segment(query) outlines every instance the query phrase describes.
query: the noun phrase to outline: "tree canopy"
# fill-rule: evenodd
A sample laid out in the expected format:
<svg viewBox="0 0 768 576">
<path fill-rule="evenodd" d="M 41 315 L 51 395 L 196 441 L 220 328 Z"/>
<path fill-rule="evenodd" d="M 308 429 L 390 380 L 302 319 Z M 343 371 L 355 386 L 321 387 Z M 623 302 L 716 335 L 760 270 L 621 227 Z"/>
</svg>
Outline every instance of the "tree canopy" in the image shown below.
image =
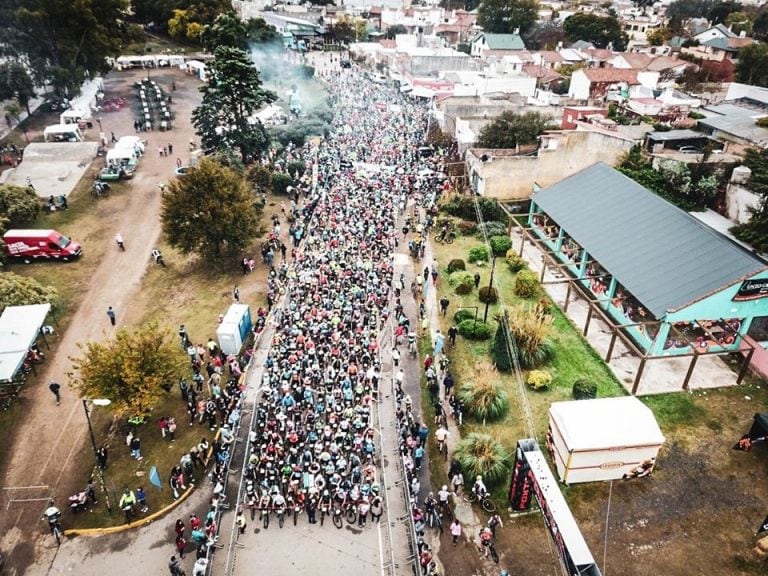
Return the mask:
<svg viewBox="0 0 768 576">
<path fill-rule="evenodd" d="M 21 227 L 31 224 L 37 217 L 40 211 L 40 202 L 34 191 L 27 187 L 5 184 L 7 185 L 0 185 L 0 234 L 9 229 Z"/>
<path fill-rule="evenodd" d="M 742 4 L 739 2 L 731 0 L 726 0 L 724 1 L 716 1 L 710 10 L 706 14 L 707 19 L 714 25 L 725 23 L 728 17 L 732 13 L 742 11 Z"/>
<path fill-rule="evenodd" d="M 44 285 L 35 280 L 34 278 L 22 276 L 11 272 L 5 272 L 0 274 L 0 314 L 8 306 L 15 306 L 50 303 L 53 309 L 57 309 L 60 304 L 60 300 L 58 292 L 54 287 Z"/>
<path fill-rule="evenodd" d="M 205 150 L 212 150 L 235 147 L 240 151 L 243 161 L 248 162 L 260 156 L 269 146 L 269 137 L 260 120 L 249 118 L 263 106 L 276 100 L 276 94 L 263 88 L 258 70 L 244 51 L 230 46 L 220 46 L 215 49 L 214 59 L 209 65 L 209 81 L 200 89 L 203 94 L 202 104 L 193 111 L 192 120 Z"/>
<path fill-rule="evenodd" d="M 77 93 L 85 77 L 103 72 L 107 69 L 106 56 L 117 55 L 127 28 L 122 18 L 128 5 L 125 0 L 106 0 L 79 2 L 68 0 L 0 0 L 0 41 L 6 54 L 13 57 L 27 59 L 37 82 L 49 81 L 57 92 L 71 97 Z"/>
<path fill-rule="evenodd" d="M 615 16 L 603 16 L 587 13 L 578 13 L 566 18 L 564 25 L 565 36 L 571 43 L 580 40 L 589 42 L 598 48 L 607 48 L 609 44 L 617 51 L 624 51 L 629 40 L 627 34 L 623 31 L 620 23 Z"/>
<path fill-rule="evenodd" d="M 534 27 L 538 17 L 538 2 L 534 0 L 484 0 L 479 4 L 477 22 L 487 33 L 513 33 L 517 30 L 521 34 L 525 34 Z"/>
<path fill-rule="evenodd" d="M 20 105 L 25 107 L 28 113 L 31 113 L 29 106 L 29 102 L 35 95 L 34 83 L 27 70 L 19 61 L 7 61 L 0 65 L 0 100 L 5 100 L 16 99 Z"/>
<path fill-rule="evenodd" d="M 266 22 L 263 18 L 253 18 L 247 21 L 246 26 L 247 36 L 249 41 L 257 43 L 271 42 L 278 38 L 277 30 Z"/>
<path fill-rule="evenodd" d="M 214 259 L 226 254 L 233 254 L 245 249 L 258 233 L 260 209 L 254 202 L 242 176 L 230 168 L 225 167 L 209 159 L 203 159 L 197 167 L 190 169 L 188 174 L 173 181 L 167 188 L 163 197 L 161 217 L 164 233 L 170 244 L 185 253 L 195 253 L 209 259 Z"/>
<path fill-rule="evenodd" d="M 386 29 L 385 36 L 388 39 L 395 39 L 396 36 L 402 34 L 406 34 L 407 30 L 405 26 L 398 24 L 390 26 Z"/>
<path fill-rule="evenodd" d="M 764 44 L 753 44 L 744 47 L 740 50 L 738 63 L 736 66 L 736 80 L 742 83 L 764 87 L 768 87 L 768 45 Z"/>
<path fill-rule="evenodd" d="M 211 25 L 204 25 L 200 38 L 205 51 L 212 52 L 219 46 L 227 46 L 243 50 L 247 50 L 248 46 L 246 25 L 239 18 L 232 14 L 224 13 L 217 16 Z"/>
<path fill-rule="evenodd" d="M 186 36 L 186 25 L 193 24 L 192 31 L 197 30 L 201 31 L 204 26 L 213 22 L 218 15 L 232 11 L 231 1 L 226 0 L 131 0 L 130 4 L 136 20 L 148 24 L 152 24 L 154 29 L 162 31 L 169 31 L 169 21 L 174 18 L 174 11 L 179 10 L 184 12 L 185 26 L 176 30 L 178 39 L 194 39 Z"/>
<path fill-rule="evenodd" d="M 519 146 L 535 143 L 538 136 L 547 129 L 552 127 L 552 118 L 539 112 L 528 112 L 520 114 L 511 111 L 507 111 L 482 128 L 476 143 L 476 147 L 497 149 L 504 148 L 515 148 Z"/>
<path fill-rule="evenodd" d="M 78 343 L 82 355 L 72 359 L 73 371 L 68 374 L 71 383 L 82 397 L 111 399 L 113 409 L 120 415 L 146 415 L 172 387 L 184 365 L 175 339 L 169 331 L 159 328 L 156 323 L 150 323 L 139 328 L 118 330 L 114 338 L 102 342 L 90 341 L 84 344 Z"/>
<path fill-rule="evenodd" d="M 716 0 L 677 0 L 668 6 L 666 14 L 669 28 L 676 34 L 681 33 L 686 29 L 691 19 L 706 17 L 716 4 Z"/>
</svg>

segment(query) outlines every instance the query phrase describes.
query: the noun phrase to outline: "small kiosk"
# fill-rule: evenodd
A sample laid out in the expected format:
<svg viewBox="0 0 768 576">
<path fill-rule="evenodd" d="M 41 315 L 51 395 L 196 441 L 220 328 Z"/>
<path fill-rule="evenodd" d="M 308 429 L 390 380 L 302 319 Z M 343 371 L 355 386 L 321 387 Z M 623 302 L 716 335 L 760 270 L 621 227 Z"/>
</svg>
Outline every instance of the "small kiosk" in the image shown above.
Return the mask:
<svg viewBox="0 0 768 576">
<path fill-rule="evenodd" d="M 232 304 L 222 320 L 217 330 L 217 336 L 220 348 L 225 354 L 238 354 L 247 338 L 252 327 L 252 323 L 249 306 L 245 304 Z"/>
<path fill-rule="evenodd" d="M 547 448 L 555 464 L 560 480 L 565 484 L 641 477 L 651 475 L 659 451 L 665 440 L 651 410 L 636 397 L 625 397 L 559 402 L 553 403 L 550 408 L 549 428 L 547 435 Z"/>
</svg>

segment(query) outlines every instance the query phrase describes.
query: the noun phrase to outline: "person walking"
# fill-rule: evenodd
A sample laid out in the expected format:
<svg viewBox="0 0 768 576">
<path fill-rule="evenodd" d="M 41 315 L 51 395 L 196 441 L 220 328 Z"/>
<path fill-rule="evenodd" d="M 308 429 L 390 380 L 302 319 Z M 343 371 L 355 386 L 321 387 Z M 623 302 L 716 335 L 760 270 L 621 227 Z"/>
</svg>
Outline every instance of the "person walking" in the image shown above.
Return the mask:
<svg viewBox="0 0 768 576">
<path fill-rule="evenodd" d="M 238 529 L 239 534 L 242 535 L 245 533 L 247 526 L 247 522 L 244 514 L 242 509 L 239 509 L 236 516 L 235 523 Z"/>
<path fill-rule="evenodd" d="M 49 385 L 49 387 L 50 391 L 54 394 L 56 402 L 56 405 L 60 405 L 60 388 L 61 388 L 60 384 L 55 381 L 51 381 Z"/>
<path fill-rule="evenodd" d="M 481 278 L 479 272 L 475 272 L 474 277 L 474 285 L 476 289 L 479 287 Z"/>
<path fill-rule="evenodd" d="M 458 540 L 461 535 L 462 531 L 462 527 L 458 519 L 454 519 L 450 527 L 450 531 L 452 538 L 452 545 L 455 546 L 458 542 Z"/>
<path fill-rule="evenodd" d="M 450 301 L 447 297 L 443 296 L 439 301 L 441 313 L 445 317 L 450 303 Z"/>
<path fill-rule="evenodd" d="M 107 311 L 107 315 L 109 318 L 111 325 L 114 326 L 116 325 L 116 315 L 114 311 L 112 306 L 109 306 Z"/>
<path fill-rule="evenodd" d="M 106 447 L 102 445 L 97 451 L 97 459 L 98 465 L 102 470 L 106 468 L 107 464 L 108 456 L 108 451 Z"/>
<path fill-rule="evenodd" d="M 240 294 L 239 287 L 235 286 L 233 290 L 233 298 L 236 303 L 240 303 Z"/>
<path fill-rule="evenodd" d="M 131 456 L 135 458 L 137 461 L 141 461 L 143 459 L 141 455 L 141 442 L 139 436 L 133 436 L 130 441 L 130 445 Z"/>
<path fill-rule="evenodd" d="M 170 141 L 167 146 L 167 155 L 170 156 L 173 154 L 173 145 Z"/>
<path fill-rule="evenodd" d="M 119 506 L 123 511 L 125 515 L 126 522 L 129 523 L 132 521 L 134 514 L 134 506 L 136 503 L 136 498 L 134 493 L 129 489 L 125 489 L 124 493 L 121 497 L 119 501 Z"/>
<path fill-rule="evenodd" d="M 448 336 L 451 347 L 454 347 L 456 342 L 456 338 L 458 334 L 458 328 L 454 325 L 453 325 L 449 328 L 448 332 Z"/>
<path fill-rule="evenodd" d="M 146 513 L 149 509 L 147 503 L 147 496 L 142 486 L 139 486 L 136 491 L 135 494 L 139 508 L 142 513 Z"/>
</svg>

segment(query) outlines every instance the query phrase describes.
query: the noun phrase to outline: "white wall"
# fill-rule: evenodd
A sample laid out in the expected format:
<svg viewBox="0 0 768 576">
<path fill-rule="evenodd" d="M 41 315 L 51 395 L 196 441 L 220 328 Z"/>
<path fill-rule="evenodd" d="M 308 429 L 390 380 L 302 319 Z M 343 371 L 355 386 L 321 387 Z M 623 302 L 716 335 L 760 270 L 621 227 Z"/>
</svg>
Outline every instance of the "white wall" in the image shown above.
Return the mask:
<svg viewBox="0 0 768 576">
<path fill-rule="evenodd" d="M 745 166 L 740 166 L 734 169 L 731 179 L 726 189 L 726 209 L 728 218 L 736 223 L 741 224 L 748 222 L 752 218 L 751 209 L 759 209 L 761 197 L 745 186 L 751 175 L 750 169 Z"/>
<path fill-rule="evenodd" d="M 587 100 L 589 97 L 590 82 L 583 70 L 576 70 L 572 75 L 568 96 L 577 100 Z"/>
</svg>

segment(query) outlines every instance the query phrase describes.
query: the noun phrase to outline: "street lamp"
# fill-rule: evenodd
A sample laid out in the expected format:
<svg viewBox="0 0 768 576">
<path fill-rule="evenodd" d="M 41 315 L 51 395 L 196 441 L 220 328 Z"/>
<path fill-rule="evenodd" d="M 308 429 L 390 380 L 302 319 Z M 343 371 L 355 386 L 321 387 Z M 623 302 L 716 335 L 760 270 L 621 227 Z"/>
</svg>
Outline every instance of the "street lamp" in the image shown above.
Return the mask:
<svg viewBox="0 0 768 576">
<path fill-rule="evenodd" d="M 105 483 L 103 469 L 100 465 L 98 459 L 98 452 L 89 411 L 88 406 L 89 402 L 96 406 L 107 406 L 111 404 L 110 399 L 83 399 L 82 401 L 88 425 L 92 446 L 96 460 L 99 480 L 102 491 L 104 495 L 106 508 L 111 515 L 112 510 L 107 489 Z"/>
<path fill-rule="evenodd" d="M 491 300 L 491 294 L 493 286 L 493 282 L 495 267 L 496 256 L 494 254 L 492 261 L 492 267 L 489 282 L 488 288 L 489 288 L 485 306 L 483 321 L 485 323 L 487 323 L 487 318 L 490 304 Z"/>
</svg>

